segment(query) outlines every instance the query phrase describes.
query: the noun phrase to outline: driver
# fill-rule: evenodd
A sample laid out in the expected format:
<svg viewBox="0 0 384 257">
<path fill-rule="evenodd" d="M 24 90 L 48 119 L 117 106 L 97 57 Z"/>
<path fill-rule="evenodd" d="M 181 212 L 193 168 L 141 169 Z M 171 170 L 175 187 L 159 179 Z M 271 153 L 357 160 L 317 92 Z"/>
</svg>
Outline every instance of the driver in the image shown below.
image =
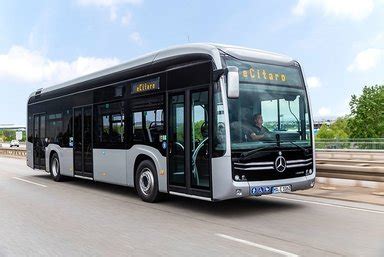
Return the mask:
<svg viewBox="0 0 384 257">
<path fill-rule="evenodd" d="M 247 108 L 243 108 L 241 114 L 241 120 L 235 121 L 231 123 L 231 135 L 233 140 L 237 142 L 249 141 L 253 141 L 258 140 L 262 137 L 256 135 L 255 130 L 253 125 L 252 122 L 252 114 L 251 110 Z"/>
<path fill-rule="evenodd" d="M 267 128 L 263 126 L 263 118 L 261 114 L 260 113 L 253 115 L 253 124 L 252 128 L 254 133 L 255 134 L 251 136 L 253 140 L 260 140 L 265 138 L 270 132 Z"/>
</svg>

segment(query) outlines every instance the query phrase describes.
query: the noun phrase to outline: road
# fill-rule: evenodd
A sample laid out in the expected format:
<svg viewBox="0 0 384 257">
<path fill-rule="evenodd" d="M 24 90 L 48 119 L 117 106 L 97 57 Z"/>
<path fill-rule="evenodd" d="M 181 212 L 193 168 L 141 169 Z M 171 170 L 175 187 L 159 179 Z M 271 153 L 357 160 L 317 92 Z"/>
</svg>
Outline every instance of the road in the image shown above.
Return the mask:
<svg viewBox="0 0 384 257">
<path fill-rule="evenodd" d="M 155 204 L 144 203 L 136 195 L 133 189 L 78 179 L 73 179 L 61 183 L 53 182 L 45 172 L 30 170 L 22 159 L 0 158 L 0 256 L 174 256 L 368 256 L 384 256 L 384 207 L 380 206 L 308 197 L 289 194 L 241 199 L 213 203 L 178 197 L 170 197 L 165 201 Z"/>
</svg>

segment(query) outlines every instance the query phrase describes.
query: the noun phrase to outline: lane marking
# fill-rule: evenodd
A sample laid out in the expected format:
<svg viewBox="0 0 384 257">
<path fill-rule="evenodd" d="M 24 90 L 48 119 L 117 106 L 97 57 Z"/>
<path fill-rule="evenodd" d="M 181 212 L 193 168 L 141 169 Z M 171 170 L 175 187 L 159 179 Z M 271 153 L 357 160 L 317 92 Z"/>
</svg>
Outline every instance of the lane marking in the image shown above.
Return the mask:
<svg viewBox="0 0 384 257">
<path fill-rule="evenodd" d="M 376 210 L 368 209 L 353 207 L 342 205 L 326 203 L 319 202 L 306 200 L 297 199 L 284 197 L 276 196 L 271 196 L 271 195 L 268 197 L 279 199 L 288 200 L 298 202 L 307 203 L 324 206 L 340 208 L 352 210 L 360 211 L 378 214 L 384 214 L 384 211 L 380 211 Z"/>
<path fill-rule="evenodd" d="M 11 178 L 15 179 L 28 183 L 36 185 L 42 187 L 48 187 L 45 185 L 41 184 L 27 180 L 17 177 L 13 177 Z"/>
<path fill-rule="evenodd" d="M 292 257 L 298 257 L 298 255 L 281 250 L 277 249 L 267 246 L 259 244 L 245 240 L 237 238 L 223 234 L 217 233 L 215 235 L 222 238 L 230 240 L 247 245 L 259 248 L 265 250 L 280 254 L 285 256 Z"/>
</svg>

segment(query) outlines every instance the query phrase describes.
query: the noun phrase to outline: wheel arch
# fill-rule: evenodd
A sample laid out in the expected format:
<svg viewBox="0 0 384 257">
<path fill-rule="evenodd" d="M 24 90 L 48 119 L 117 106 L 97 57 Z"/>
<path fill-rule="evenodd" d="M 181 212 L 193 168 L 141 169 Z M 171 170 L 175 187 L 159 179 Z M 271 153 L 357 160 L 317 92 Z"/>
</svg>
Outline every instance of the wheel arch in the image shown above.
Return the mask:
<svg viewBox="0 0 384 257">
<path fill-rule="evenodd" d="M 50 169 L 52 158 L 55 153 L 58 157 L 60 161 L 60 159 L 59 156 L 57 152 L 57 151 L 52 149 L 49 154 L 49 169 Z"/>
<path fill-rule="evenodd" d="M 60 146 L 59 146 L 55 144 L 50 144 L 46 147 L 45 152 L 45 160 L 46 166 L 45 171 L 49 173 L 50 171 L 51 159 L 54 153 L 56 153 L 59 159 L 61 161 L 62 157 L 60 154 Z M 60 162 L 60 166 L 61 166 L 61 162 Z M 63 167 L 59 167 L 61 168 Z"/>
<path fill-rule="evenodd" d="M 152 162 L 156 168 L 157 170 L 157 166 L 153 159 L 149 156 L 145 154 L 141 153 L 136 157 L 133 170 L 133 178 L 134 188 L 136 188 L 135 178 L 137 173 L 137 169 L 141 162 L 147 160 Z"/>
<path fill-rule="evenodd" d="M 167 186 L 166 165 L 166 157 L 162 155 L 159 151 L 153 147 L 145 145 L 134 145 L 127 153 L 127 164 L 128 162 L 127 179 L 128 185 L 135 187 L 134 182 L 136 170 L 141 161 L 146 160 L 146 159 L 152 161 L 156 169 L 156 173 L 158 182 L 159 191 L 166 193 L 168 189 Z"/>
</svg>

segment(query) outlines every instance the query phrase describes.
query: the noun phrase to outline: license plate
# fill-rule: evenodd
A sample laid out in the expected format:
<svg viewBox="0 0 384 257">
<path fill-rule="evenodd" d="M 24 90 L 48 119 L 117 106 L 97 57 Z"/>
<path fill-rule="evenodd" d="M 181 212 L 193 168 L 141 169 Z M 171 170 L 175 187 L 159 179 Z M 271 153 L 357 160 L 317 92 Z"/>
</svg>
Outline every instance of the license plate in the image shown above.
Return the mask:
<svg viewBox="0 0 384 257">
<path fill-rule="evenodd" d="M 272 188 L 272 193 L 274 194 L 278 193 L 282 193 L 291 192 L 291 186 L 289 185 L 285 186 L 277 186 Z"/>
</svg>

